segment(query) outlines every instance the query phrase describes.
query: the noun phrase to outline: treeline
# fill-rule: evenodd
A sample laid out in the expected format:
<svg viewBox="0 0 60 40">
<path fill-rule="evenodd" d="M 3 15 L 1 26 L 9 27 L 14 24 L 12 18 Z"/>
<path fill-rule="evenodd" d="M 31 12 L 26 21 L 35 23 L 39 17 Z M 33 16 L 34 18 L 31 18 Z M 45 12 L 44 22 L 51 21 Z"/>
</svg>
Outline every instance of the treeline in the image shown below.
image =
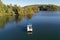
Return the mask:
<svg viewBox="0 0 60 40">
<path fill-rule="evenodd" d="M 35 13 L 41 11 L 60 11 L 60 6 L 52 5 L 33 5 L 22 7 L 16 5 L 12 6 L 12 4 L 8 5 L 3 4 L 1 0 L 0 1 L 0 16 L 9 16 L 20 15 L 29 16 L 30 15 L 31 16 Z"/>
<path fill-rule="evenodd" d="M 60 6 L 50 4 L 48 5 L 35 5 L 25 6 L 25 8 L 30 7 L 31 7 L 35 10 L 37 10 L 38 13 L 38 10 L 37 9 L 39 9 L 39 11 L 60 11 Z"/>
<path fill-rule="evenodd" d="M 7 6 L 2 3 L 1 0 L 0 1 L 0 16 L 11 15 L 15 14 L 14 13 L 13 9 L 12 11 L 12 6 L 10 5 L 11 6 L 7 5 Z"/>
<path fill-rule="evenodd" d="M 41 11 L 60 11 L 60 6 L 58 6 L 50 4 L 51 5 L 40 5 L 39 7 Z"/>
<path fill-rule="evenodd" d="M 12 4 L 8 5 L 3 4 L 1 0 L 0 1 L 0 16 L 6 16 L 4 15 L 8 16 L 21 15 L 28 15 L 26 16 L 31 15 L 32 15 L 38 11 L 39 10 L 38 7 L 31 6 L 29 7 L 21 7 L 16 5 L 12 6 Z"/>
</svg>

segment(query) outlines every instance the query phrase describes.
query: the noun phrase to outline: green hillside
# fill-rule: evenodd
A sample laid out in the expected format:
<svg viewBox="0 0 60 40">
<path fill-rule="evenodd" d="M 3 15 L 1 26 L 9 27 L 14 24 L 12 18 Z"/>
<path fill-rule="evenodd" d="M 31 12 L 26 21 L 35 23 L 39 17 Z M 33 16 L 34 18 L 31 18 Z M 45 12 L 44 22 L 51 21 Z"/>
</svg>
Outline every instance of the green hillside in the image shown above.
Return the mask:
<svg viewBox="0 0 60 40">
<path fill-rule="evenodd" d="M 1 0 L 0 1 L 0 16 L 11 16 L 18 15 L 22 15 L 26 16 L 33 15 L 33 14 L 38 12 L 41 11 L 60 11 L 60 6 L 50 4 L 48 5 L 31 5 L 23 7 L 15 5 L 13 7 L 12 4 L 8 5 L 5 5 L 4 2 L 3 4 Z"/>
</svg>

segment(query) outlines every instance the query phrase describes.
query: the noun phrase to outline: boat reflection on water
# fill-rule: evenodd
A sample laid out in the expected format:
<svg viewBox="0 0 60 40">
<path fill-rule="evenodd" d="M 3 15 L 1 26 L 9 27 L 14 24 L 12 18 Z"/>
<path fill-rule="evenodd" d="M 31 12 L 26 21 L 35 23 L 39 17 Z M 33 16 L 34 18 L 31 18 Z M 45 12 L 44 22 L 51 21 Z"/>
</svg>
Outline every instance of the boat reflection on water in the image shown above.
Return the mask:
<svg viewBox="0 0 60 40">
<path fill-rule="evenodd" d="M 27 32 L 27 34 L 32 34 L 32 32 Z"/>
</svg>

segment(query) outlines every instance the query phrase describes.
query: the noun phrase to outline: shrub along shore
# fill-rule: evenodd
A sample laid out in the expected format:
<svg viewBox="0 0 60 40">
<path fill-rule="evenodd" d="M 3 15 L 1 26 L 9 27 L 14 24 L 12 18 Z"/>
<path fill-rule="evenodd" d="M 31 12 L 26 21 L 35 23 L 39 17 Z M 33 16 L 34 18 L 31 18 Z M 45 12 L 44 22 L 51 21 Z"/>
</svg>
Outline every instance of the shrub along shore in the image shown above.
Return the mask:
<svg viewBox="0 0 60 40">
<path fill-rule="evenodd" d="M 12 4 L 8 5 L 3 4 L 1 0 L 0 1 L 0 16 L 9 16 L 20 15 L 29 16 L 30 14 L 30 16 L 40 11 L 60 11 L 60 6 L 50 4 L 48 5 L 33 5 L 25 6 L 23 7 L 15 5 L 13 7 Z"/>
</svg>

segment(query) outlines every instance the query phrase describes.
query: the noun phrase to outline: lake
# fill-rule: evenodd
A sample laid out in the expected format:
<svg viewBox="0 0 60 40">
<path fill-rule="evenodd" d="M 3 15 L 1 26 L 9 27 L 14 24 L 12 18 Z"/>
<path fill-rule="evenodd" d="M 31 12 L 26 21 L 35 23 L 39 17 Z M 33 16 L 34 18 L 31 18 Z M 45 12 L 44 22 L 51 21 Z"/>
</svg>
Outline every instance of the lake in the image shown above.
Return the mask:
<svg viewBox="0 0 60 40">
<path fill-rule="evenodd" d="M 60 11 L 41 11 L 37 13 L 30 17 L 17 16 L 13 17 L 12 16 L 8 17 L 0 17 L 0 40 L 60 40 Z M 33 30 L 32 34 L 28 34 L 28 32 L 26 32 L 26 28 L 27 24 L 28 24 L 31 23 L 33 28 Z"/>
</svg>

